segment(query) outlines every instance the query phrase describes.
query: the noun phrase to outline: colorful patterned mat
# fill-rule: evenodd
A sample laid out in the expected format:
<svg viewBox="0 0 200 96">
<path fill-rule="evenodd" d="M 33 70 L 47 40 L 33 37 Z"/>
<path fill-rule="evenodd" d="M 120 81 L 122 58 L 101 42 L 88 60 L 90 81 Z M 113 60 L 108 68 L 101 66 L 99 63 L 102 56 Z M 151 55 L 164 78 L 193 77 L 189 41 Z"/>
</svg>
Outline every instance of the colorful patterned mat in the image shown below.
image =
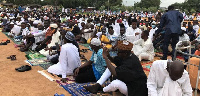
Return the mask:
<svg viewBox="0 0 200 96">
<path fill-rule="evenodd" d="M 51 64 L 51 62 L 47 61 L 47 58 L 45 57 L 42 58 L 29 60 L 26 60 L 27 62 L 28 63 L 32 66 L 38 66 L 40 64 Z"/>
<path fill-rule="evenodd" d="M 61 86 L 73 96 L 112 96 L 112 93 L 101 93 L 93 94 L 89 92 L 84 88 L 82 87 L 85 86 L 90 86 L 96 84 L 94 83 L 90 83 L 92 82 L 88 83 L 81 83 L 83 84 L 77 83 L 73 83 L 65 85 L 60 84 L 60 86 Z"/>
<path fill-rule="evenodd" d="M 44 58 L 45 56 L 39 53 L 32 53 L 34 54 L 30 53 L 26 55 L 26 57 L 28 60 L 37 59 Z"/>
</svg>

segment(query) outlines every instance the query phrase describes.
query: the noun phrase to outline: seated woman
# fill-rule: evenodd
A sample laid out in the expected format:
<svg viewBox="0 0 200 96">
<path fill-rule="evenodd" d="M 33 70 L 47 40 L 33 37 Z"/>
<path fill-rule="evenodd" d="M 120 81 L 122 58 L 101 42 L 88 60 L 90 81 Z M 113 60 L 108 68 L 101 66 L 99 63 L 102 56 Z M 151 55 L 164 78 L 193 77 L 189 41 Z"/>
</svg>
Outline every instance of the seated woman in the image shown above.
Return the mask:
<svg viewBox="0 0 200 96">
<path fill-rule="evenodd" d="M 90 45 L 92 50 L 93 50 L 93 53 L 89 61 L 74 70 L 75 77 L 76 75 L 75 81 L 79 83 L 94 82 L 96 82 L 101 76 L 105 70 L 106 68 L 106 64 L 105 60 L 102 55 L 103 49 L 101 49 L 101 41 L 99 39 L 95 38 L 94 37 L 91 41 Z"/>
<path fill-rule="evenodd" d="M 59 62 L 56 64 L 51 66 L 47 69 L 48 71 L 48 72 L 58 75 L 62 75 L 62 77 L 61 81 L 66 82 L 67 79 L 66 78 L 67 75 L 73 75 L 73 73 L 74 69 L 80 66 L 81 65 L 78 49 L 73 43 L 74 39 L 75 41 L 75 36 L 70 32 L 69 32 L 65 35 L 64 42 L 66 44 L 62 45 L 60 54 L 59 58 Z"/>
</svg>

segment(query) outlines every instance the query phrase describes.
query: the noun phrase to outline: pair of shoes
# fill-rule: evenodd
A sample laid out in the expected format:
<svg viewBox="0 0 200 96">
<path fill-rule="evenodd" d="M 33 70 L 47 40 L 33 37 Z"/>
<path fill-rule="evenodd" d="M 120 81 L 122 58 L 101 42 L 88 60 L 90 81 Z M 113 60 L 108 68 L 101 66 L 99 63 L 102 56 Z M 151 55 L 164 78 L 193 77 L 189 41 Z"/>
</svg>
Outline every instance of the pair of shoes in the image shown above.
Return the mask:
<svg viewBox="0 0 200 96">
<path fill-rule="evenodd" d="M 6 39 L 2 40 L 3 41 L 9 43 L 10 43 L 10 40 Z"/>
<path fill-rule="evenodd" d="M 31 66 L 27 65 L 24 65 L 18 68 L 15 68 L 15 70 L 19 72 L 23 72 L 28 71 L 32 69 Z"/>
<path fill-rule="evenodd" d="M 163 60 L 167 60 L 167 57 L 164 57 L 164 56 L 159 59 Z"/>
<path fill-rule="evenodd" d="M 88 86 L 83 86 L 86 90 L 94 94 L 96 94 L 98 91 L 102 91 L 103 90 L 100 84 L 98 83 L 94 84 L 96 85 Z"/>
<path fill-rule="evenodd" d="M 0 45 L 7 45 L 7 42 L 1 42 Z"/>
<path fill-rule="evenodd" d="M 16 55 L 12 55 L 8 57 L 7 58 L 7 59 L 16 60 Z"/>
</svg>

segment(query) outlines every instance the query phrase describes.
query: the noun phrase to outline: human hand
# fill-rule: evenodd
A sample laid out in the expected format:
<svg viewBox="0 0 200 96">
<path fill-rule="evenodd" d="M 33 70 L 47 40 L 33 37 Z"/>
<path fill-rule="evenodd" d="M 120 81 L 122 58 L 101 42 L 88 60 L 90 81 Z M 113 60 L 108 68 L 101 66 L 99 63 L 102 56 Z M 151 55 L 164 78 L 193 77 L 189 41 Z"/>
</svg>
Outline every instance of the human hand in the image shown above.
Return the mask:
<svg viewBox="0 0 200 96">
<path fill-rule="evenodd" d="M 107 57 L 109 53 L 109 49 L 106 47 L 104 47 L 103 50 L 103 57 L 104 59 L 107 58 Z"/>
<path fill-rule="evenodd" d="M 141 33 L 136 32 L 135 35 L 139 35 Z"/>
<path fill-rule="evenodd" d="M 67 79 L 68 78 L 63 78 L 60 80 L 64 83 L 66 83 Z"/>
<path fill-rule="evenodd" d="M 75 70 L 74 75 L 75 76 L 77 76 L 79 72 L 79 67 Z"/>
</svg>

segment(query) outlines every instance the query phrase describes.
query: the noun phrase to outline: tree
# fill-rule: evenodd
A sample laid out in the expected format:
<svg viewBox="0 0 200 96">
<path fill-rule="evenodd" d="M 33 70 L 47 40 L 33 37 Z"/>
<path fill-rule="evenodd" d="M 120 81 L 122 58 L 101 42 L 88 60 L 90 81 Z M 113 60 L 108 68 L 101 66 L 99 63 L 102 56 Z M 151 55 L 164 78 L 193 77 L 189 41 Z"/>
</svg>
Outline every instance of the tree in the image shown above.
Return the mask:
<svg viewBox="0 0 200 96">
<path fill-rule="evenodd" d="M 154 7 L 159 8 L 161 1 L 159 0 L 141 0 L 141 1 L 134 4 L 135 7 L 140 7 L 140 8 L 144 7 L 145 8 Z"/>
</svg>

